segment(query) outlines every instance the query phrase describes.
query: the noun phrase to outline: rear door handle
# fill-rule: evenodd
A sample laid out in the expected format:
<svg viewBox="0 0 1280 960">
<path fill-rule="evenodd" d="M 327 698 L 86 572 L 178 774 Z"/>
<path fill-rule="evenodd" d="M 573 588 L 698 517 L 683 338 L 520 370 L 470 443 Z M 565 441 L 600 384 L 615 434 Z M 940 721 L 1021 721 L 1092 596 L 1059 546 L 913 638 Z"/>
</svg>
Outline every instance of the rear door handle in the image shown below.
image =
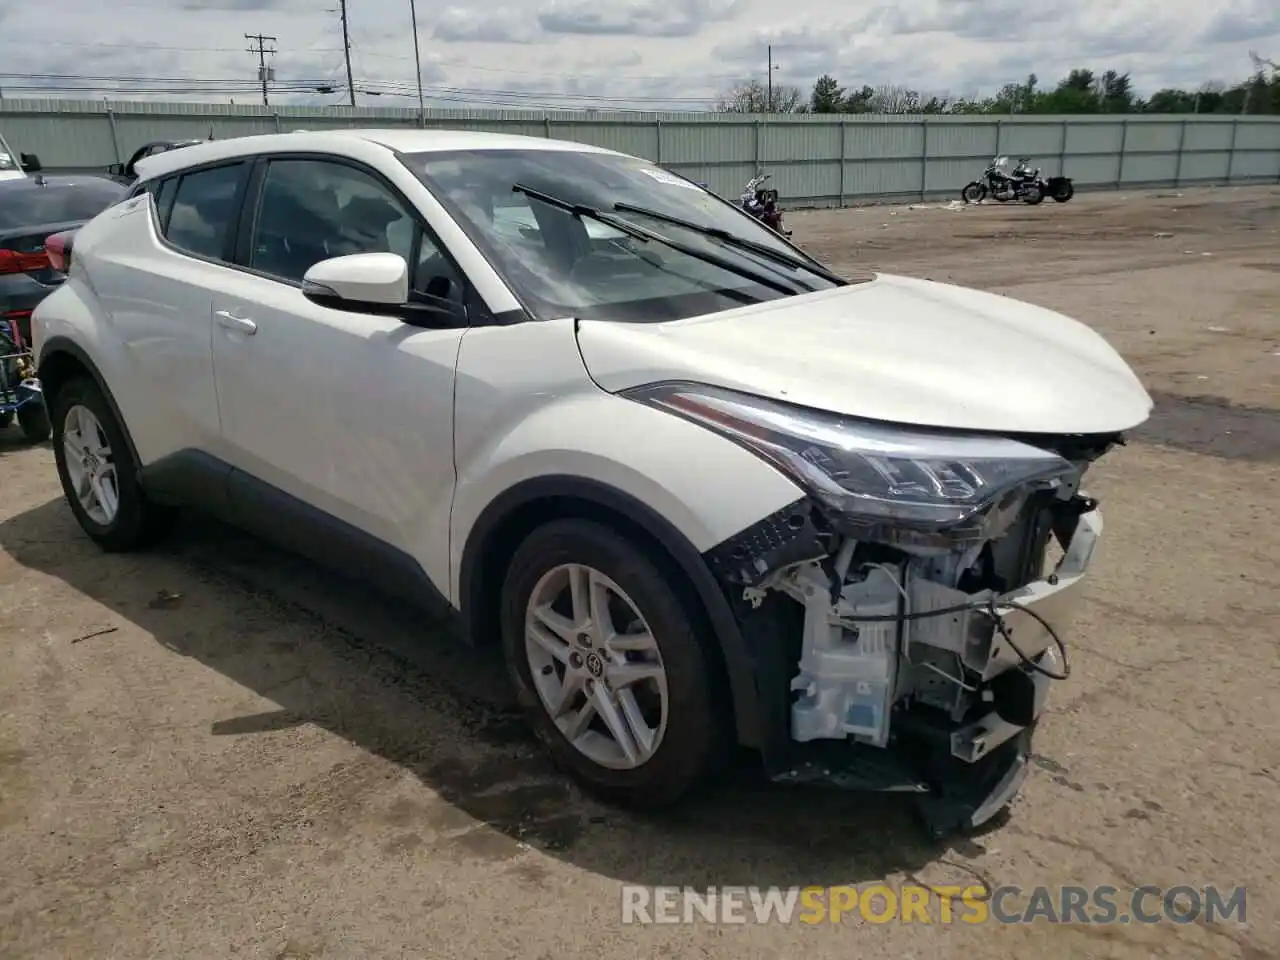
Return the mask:
<svg viewBox="0 0 1280 960">
<path fill-rule="evenodd" d="M 220 326 L 226 329 L 235 331 L 250 335 L 257 334 L 257 323 L 251 319 L 237 316 L 229 311 L 216 311 L 215 315 Z"/>
</svg>

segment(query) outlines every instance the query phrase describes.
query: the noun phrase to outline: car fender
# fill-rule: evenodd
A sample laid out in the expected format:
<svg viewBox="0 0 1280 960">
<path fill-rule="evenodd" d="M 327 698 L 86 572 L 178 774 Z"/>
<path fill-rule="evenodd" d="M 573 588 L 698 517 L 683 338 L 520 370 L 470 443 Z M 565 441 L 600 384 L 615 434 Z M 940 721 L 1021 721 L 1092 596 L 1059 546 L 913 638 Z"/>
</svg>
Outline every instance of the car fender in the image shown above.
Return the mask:
<svg viewBox="0 0 1280 960">
<path fill-rule="evenodd" d="M 701 426 L 652 407 L 592 388 L 588 391 L 557 397 L 533 410 L 459 467 L 451 521 L 451 599 L 457 604 L 464 599 L 460 589 L 462 556 L 481 515 L 506 492 L 537 478 L 558 477 L 618 493 L 663 519 L 699 555 L 805 495 L 801 489 L 774 467 L 741 446 Z"/>
<path fill-rule="evenodd" d="M 51 402 L 59 383 L 54 368 L 61 356 L 72 358 L 90 373 L 108 401 L 120 424 L 130 424 L 130 399 L 127 389 L 127 377 L 119 376 L 128 363 L 119 339 L 104 334 L 110 331 L 110 320 L 98 306 L 92 292 L 80 277 L 72 275 L 36 307 L 32 319 L 32 337 L 38 377 L 45 386 L 46 399 Z M 141 463 L 133 438 L 125 429 L 136 462 Z"/>
<path fill-rule="evenodd" d="M 585 516 L 604 514 L 621 519 L 661 547 L 674 563 L 676 575 L 697 593 L 725 667 L 738 739 L 744 746 L 760 746 L 766 735 L 755 659 L 742 635 L 726 594 L 702 556 L 706 551 L 804 496 L 799 487 L 754 454 L 705 428 L 592 386 L 589 390 L 553 399 L 486 443 L 468 463 L 460 464 L 451 522 L 451 600 L 462 613 L 465 635 L 479 645 L 498 635 L 496 605 L 489 602 L 498 583 L 488 571 L 503 566 L 518 543 L 502 535 L 508 520 L 522 528 L 531 509 L 552 519 L 567 501 Z"/>
</svg>

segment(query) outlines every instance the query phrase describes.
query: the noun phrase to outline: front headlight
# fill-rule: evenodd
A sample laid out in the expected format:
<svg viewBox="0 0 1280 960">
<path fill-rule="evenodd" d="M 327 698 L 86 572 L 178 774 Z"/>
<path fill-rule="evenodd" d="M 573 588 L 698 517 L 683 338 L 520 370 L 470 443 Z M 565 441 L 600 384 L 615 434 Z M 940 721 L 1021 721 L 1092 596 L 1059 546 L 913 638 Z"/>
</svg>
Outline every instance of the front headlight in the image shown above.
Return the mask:
<svg viewBox="0 0 1280 960">
<path fill-rule="evenodd" d="M 990 538 L 996 517 L 1008 517 L 1033 489 L 1078 481 L 1077 468 L 1057 454 L 1005 438 L 926 431 L 869 422 L 701 384 L 668 382 L 626 390 L 621 395 L 694 421 L 746 447 L 791 477 L 825 507 L 831 519 L 853 536 L 878 542 L 953 545 Z"/>
</svg>

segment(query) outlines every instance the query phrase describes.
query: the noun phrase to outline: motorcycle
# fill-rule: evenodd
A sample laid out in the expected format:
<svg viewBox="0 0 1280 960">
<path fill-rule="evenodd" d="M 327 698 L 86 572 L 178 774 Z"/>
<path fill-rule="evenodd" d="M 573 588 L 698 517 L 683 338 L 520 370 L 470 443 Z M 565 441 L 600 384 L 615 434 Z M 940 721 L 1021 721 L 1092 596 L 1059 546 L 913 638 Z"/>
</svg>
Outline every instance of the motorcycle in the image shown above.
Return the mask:
<svg viewBox="0 0 1280 960">
<path fill-rule="evenodd" d="M 747 182 L 739 201 L 743 210 L 783 236 L 791 237 L 792 232 L 783 228 L 783 215 L 778 203 L 778 190 L 764 187 L 771 175 L 759 174 Z"/>
<path fill-rule="evenodd" d="M 965 203 L 980 202 L 989 196 L 999 202 L 1018 200 L 1031 205 L 1039 204 L 1047 194 L 1046 183 L 1039 175 L 1039 170 L 1032 170 L 1029 165 L 1029 158 L 1022 158 L 1012 171 L 1007 170 L 1009 158 L 1000 156 L 993 159 L 978 179 L 967 184 L 962 190 L 961 197 Z"/>
<path fill-rule="evenodd" d="M 1040 168 L 1031 169 L 1029 165 L 1029 158 L 1022 158 L 1012 174 L 1015 178 L 1033 178 L 1041 185 L 1044 195 L 1060 203 L 1065 203 L 1074 197 L 1074 189 L 1072 180 L 1064 176 L 1057 176 L 1046 178 L 1042 177 Z"/>
</svg>

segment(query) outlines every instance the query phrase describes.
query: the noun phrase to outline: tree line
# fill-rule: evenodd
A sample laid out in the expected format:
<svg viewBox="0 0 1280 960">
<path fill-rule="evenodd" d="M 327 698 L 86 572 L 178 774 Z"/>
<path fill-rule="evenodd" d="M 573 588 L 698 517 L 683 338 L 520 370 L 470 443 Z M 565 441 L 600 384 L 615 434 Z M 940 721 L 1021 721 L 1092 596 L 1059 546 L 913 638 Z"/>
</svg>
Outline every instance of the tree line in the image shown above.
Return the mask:
<svg viewBox="0 0 1280 960">
<path fill-rule="evenodd" d="M 1042 87 L 1034 73 L 1021 83 L 1009 83 L 992 97 L 922 96 L 919 91 L 896 85 L 845 87 L 830 73 L 818 78 L 807 96 L 801 87 L 786 85 L 767 86 L 756 80 L 743 81 L 724 94 L 716 106 L 720 112 L 743 113 L 881 114 L 1130 114 L 1135 113 L 1280 114 L 1280 65 L 1255 56 L 1256 71 L 1246 80 L 1231 86 L 1208 82 L 1195 89 L 1162 88 L 1144 99 L 1134 91 L 1129 74 L 1108 70 L 1098 73 L 1086 68 L 1074 69 L 1053 87 Z"/>
</svg>

